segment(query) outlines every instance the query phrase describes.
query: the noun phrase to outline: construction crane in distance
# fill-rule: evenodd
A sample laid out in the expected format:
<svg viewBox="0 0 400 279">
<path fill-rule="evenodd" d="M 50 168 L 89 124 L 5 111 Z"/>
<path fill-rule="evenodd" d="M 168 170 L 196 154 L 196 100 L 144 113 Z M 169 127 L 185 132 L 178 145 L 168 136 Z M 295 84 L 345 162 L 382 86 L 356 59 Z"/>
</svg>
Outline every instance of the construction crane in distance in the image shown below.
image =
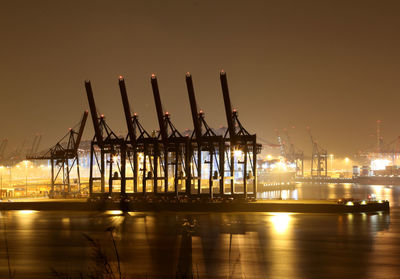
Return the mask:
<svg viewBox="0 0 400 279">
<path fill-rule="evenodd" d="M 323 177 L 327 177 L 327 161 L 328 157 L 326 149 L 322 148 L 318 143 L 319 142 L 315 141 L 311 132 L 311 128 L 307 126 L 307 130 L 310 136 L 311 141 L 312 145 L 312 149 L 311 168 L 311 177 L 316 177 L 318 178 Z"/>
<path fill-rule="evenodd" d="M 27 154 L 23 152 L 25 146 L 26 140 L 23 140 L 22 144 L 16 147 L 15 151 L 14 151 L 6 157 L 8 158 L 6 159 L 5 160 L 5 164 L 9 166 L 15 165 L 16 164 L 23 160 L 22 158 Z"/>
<path fill-rule="evenodd" d="M 30 149 L 28 149 L 27 154 L 27 156 L 34 155 L 32 154 L 37 154 L 41 140 L 42 136 L 41 134 L 36 134 L 33 140 L 32 145 Z"/>
<path fill-rule="evenodd" d="M 286 138 L 286 151 L 287 149 L 286 156 L 286 160 L 290 163 L 295 164 L 296 170 L 296 177 L 303 177 L 304 175 L 304 152 L 296 147 L 294 144 L 292 139 L 289 134 L 288 129 L 284 128 L 283 130 L 285 134 Z M 289 144 L 289 147 L 287 147 L 287 144 Z"/>
<path fill-rule="evenodd" d="M 280 146 L 280 152 L 282 157 L 286 159 L 287 159 L 287 152 L 286 143 L 283 141 L 279 131 L 279 129 L 275 129 L 275 134 L 276 132 L 278 142 Z"/>
<path fill-rule="evenodd" d="M 4 156 L 6 147 L 8 143 L 8 139 L 3 139 L 0 145 L 0 162 L 3 162 L 4 160 Z"/>
</svg>

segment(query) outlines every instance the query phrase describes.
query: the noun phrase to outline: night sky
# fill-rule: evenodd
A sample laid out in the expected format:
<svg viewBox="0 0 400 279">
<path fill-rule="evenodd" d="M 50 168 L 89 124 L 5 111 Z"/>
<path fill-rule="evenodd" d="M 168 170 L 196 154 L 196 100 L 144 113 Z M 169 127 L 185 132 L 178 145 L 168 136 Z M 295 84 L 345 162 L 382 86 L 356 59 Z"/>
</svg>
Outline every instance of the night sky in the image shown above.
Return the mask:
<svg viewBox="0 0 400 279">
<path fill-rule="evenodd" d="M 398 106 L 400 106 L 400 1 L 337 0 L 291 1 L 191 1 L 167 1 L 163 0 L 141 1 L 27 1 L 3 1 L 0 8 L 0 128 L 0 138 L 8 138 L 10 142 L 9 152 L 25 139 L 29 142 L 37 131 L 45 135 L 40 149 L 54 144 L 69 128 L 78 122 L 84 109 L 88 108 L 84 87 L 84 80 L 91 80 L 99 112 L 105 114 L 108 122 L 115 131 L 125 133 L 125 125 L 118 85 L 118 75 L 124 75 L 132 108 L 138 113 L 144 126 L 150 131 L 158 127 L 150 82 L 151 72 L 157 75 L 164 108 L 171 113 L 175 125 L 182 130 L 192 127 L 185 81 L 185 72 L 192 72 L 199 107 L 203 109 L 210 125 L 217 128 L 226 123 L 218 71 L 224 69 L 227 73 L 233 107 L 238 109 L 241 120 L 247 129 L 265 140 L 276 142 L 274 128 L 289 128 L 296 145 L 309 153 L 312 146 L 305 128 L 310 125 L 316 139 L 332 153 L 340 155 L 350 155 L 363 148 L 372 147 L 375 142 L 374 133 L 377 119 L 382 120 L 383 140 L 390 141 L 400 134 Z M 89 139 L 94 134 L 90 120 L 84 138 Z"/>
</svg>

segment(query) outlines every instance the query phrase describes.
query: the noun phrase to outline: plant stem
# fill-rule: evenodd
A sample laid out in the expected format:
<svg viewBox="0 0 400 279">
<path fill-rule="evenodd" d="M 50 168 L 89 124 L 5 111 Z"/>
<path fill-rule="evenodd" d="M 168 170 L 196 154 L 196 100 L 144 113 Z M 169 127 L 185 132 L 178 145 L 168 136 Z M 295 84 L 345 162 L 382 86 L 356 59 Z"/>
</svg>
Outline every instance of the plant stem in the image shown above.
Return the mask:
<svg viewBox="0 0 400 279">
<path fill-rule="evenodd" d="M 122 278 L 120 266 L 120 260 L 118 251 L 116 245 L 115 240 L 113 234 L 113 230 L 110 230 L 111 235 L 114 247 L 115 253 L 116 253 L 118 268 L 119 275 L 119 279 L 121 279 Z"/>
</svg>

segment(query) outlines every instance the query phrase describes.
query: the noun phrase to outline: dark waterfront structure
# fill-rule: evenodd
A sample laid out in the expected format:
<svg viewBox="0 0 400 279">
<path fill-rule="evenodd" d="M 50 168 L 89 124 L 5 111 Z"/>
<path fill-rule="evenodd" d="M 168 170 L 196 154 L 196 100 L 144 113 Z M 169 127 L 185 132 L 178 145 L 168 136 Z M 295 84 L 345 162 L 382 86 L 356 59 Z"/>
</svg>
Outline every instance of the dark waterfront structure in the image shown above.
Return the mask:
<svg viewBox="0 0 400 279">
<path fill-rule="evenodd" d="M 151 81 L 159 128 L 157 133 L 148 133 L 140 123 L 136 113 L 132 115 L 124 79 L 120 76 L 119 84 L 124 112 L 128 133 L 126 137 L 117 136 L 107 124 L 103 115 L 98 115 L 90 81 L 86 81 L 85 85 L 93 123 L 95 134 L 91 144 L 89 189 L 91 197 L 105 194 L 116 197 L 131 195 L 140 196 L 182 196 L 191 197 L 195 196 L 216 197 L 236 197 L 240 198 L 255 197 L 257 190 L 257 173 L 256 169 L 257 155 L 261 150 L 261 145 L 257 143 L 257 136 L 248 132 L 239 120 L 237 111 L 232 109 L 226 73 L 221 71 L 220 78 L 228 128 L 224 135 L 218 135 L 210 128 L 205 119 L 203 111 L 198 111 L 191 73 L 186 73 L 186 81 L 194 129 L 190 136 L 184 136 L 174 126 L 169 113 L 163 110 L 157 77 L 152 74 Z"/>
<path fill-rule="evenodd" d="M 67 134 L 43 155 L 38 156 L 32 155 L 25 156 L 27 160 L 49 160 L 51 165 L 51 190 L 49 196 L 52 197 L 63 194 L 72 193 L 70 192 L 80 193 L 81 191 L 79 163 L 78 149 L 81 141 L 86 122 L 88 115 L 88 111 L 84 111 L 77 133 L 74 128 L 70 128 Z M 78 176 L 77 183 L 78 188 L 74 190 L 72 189 L 71 184 L 70 173 L 75 167 Z M 61 176 L 61 183 L 57 183 L 57 182 Z M 66 140 L 66 145 L 62 143 Z"/>
<path fill-rule="evenodd" d="M 226 202 L 204 202 L 184 203 L 150 202 L 143 200 L 139 200 L 128 204 L 123 209 L 126 211 L 151 212 L 175 211 L 176 212 L 287 212 L 310 213 L 336 213 L 383 212 L 390 211 L 390 203 L 386 200 L 367 200 L 352 201 L 350 202 L 345 200 L 341 202 L 316 200 L 312 201 L 298 201 L 292 200 L 283 202 L 279 200 L 261 201 L 243 201 L 224 203 Z M 55 210 L 88 211 L 121 210 L 120 204 L 116 203 L 108 203 L 104 204 L 91 202 L 84 200 L 67 201 L 63 200 L 53 200 L 52 202 L 46 201 L 42 202 L 38 201 L 18 203 L 14 202 L 4 202 L 0 204 L 0 210 L 30 210 L 51 211 Z"/>
</svg>

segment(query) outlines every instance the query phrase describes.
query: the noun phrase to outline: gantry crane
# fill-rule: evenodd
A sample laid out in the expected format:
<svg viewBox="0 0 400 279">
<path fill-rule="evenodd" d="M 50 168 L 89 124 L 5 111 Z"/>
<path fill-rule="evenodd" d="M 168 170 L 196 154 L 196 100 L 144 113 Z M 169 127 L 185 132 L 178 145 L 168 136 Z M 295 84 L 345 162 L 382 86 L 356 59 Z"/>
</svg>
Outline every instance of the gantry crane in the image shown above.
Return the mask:
<svg viewBox="0 0 400 279">
<path fill-rule="evenodd" d="M 210 128 L 205 119 L 204 111 L 198 110 L 193 83 L 192 76 L 188 71 L 186 74 L 186 82 L 190 106 L 194 130 L 191 136 L 192 143 L 189 155 L 191 168 L 190 174 L 193 179 L 193 185 L 196 190 L 197 188 L 197 194 L 201 194 L 202 179 L 202 175 L 204 171 L 203 163 L 208 165 L 208 172 L 206 176 L 208 179 L 208 193 L 211 199 L 217 194 L 222 197 L 225 193 L 224 185 L 225 175 L 224 177 L 225 142 L 222 135 L 218 135 Z M 214 193 L 214 186 L 218 186 L 218 192 Z M 207 158 L 203 162 L 202 158 Z"/>
<path fill-rule="evenodd" d="M 163 180 L 164 188 L 164 194 L 170 192 L 169 184 L 170 184 L 169 178 L 172 178 L 173 193 L 178 197 L 178 192 L 184 189 L 187 194 L 189 194 L 190 188 L 186 180 L 189 167 L 187 163 L 187 157 L 189 146 L 189 137 L 182 135 L 175 127 L 171 121 L 170 114 L 163 111 L 158 85 L 157 78 L 153 73 L 151 77 L 151 82 L 154 99 L 159 127 L 159 138 L 161 141 L 162 148 L 159 148 L 161 170 L 160 180 Z"/>
<path fill-rule="evenodd" d="M 0 162 L 2 163 L 4 160 L 4 156 L 6 147 L 8 143 L 8 139 L 3 139 L 0 145 Z"/>
<path fill-rule="evenodd" d="M 322 148 L 318 143 L 318 142 L 314 140 L 310 127 L 307 127 L 308 132 L 311 140 L 312 146 L 311 170 L 311 177 L 316 177 L 318 178 L 323 177 L 327 177 L 327 160 L 328 158 L 326 149 Z"/>
<path fill-rule="evenodd" d="M 70 128 L 67 134 L 43 155 L 30 155 L 26 156 L 26 160 L 50 160 L 51 168 L 51 189 L 49 197 L 54 197 L 60 194 L 65 195 L 72 192 L 71 183 L 71 172 L 75 166 L 76 167 L 77 175 L 78 192 L 81 192 L 79 161 L 78 150 L 82 137 L 88 114 L 88 111 L 85 111 L 80 122 L 78 133 L 74 128 Z M 61 183 L 56 182 L 61 178 Z"/>
<path fill-rule="evenodd" d="M 98 115 L 92 88 L 90 81 L 85 81 L 85 86 L 95 134 L 91 143 L 90 159 L 89 182 L 89 190 L 91 197 L 94 192 L 101 195 L 105 194 L 106 180 L 106 169 L 109 171 L 108 176 L 108 195 L 112 195 L 114 191 L 113 186 L 114 181 L 120 181 L 120 194 L 125 196 L 125 192 L 126 181 L 125 177 L 126 153 L 125 147 L 126 149 L 125 139 L 116 135 L 108 125 L 105 120 L 104 114 Z M 100 181 L 100 185 L 95 184 L 96 181 Z M 95 173 L 94 167 L 98 167 Z"/>
<path fill-rule="evenodd" d="M 241 123 L 238 117 L 238 113 L 236 109 L 232 109 L 229 92 L 226 73 L 222 70 L 220 73 L 220 78 L 224 102 L 225 107 L 225 111 L 228 127 L 224 137 L 229 144 L 229 156 L 227 156 L 227 162 L 229 169 L 229 173 L 231 188 L 231 195 L 238 195 L 247 198 L 248 194 L 255 197 L 257 192 L 257 172 L 256 168 L 257 162 L 257 154 L 261 152 L 262 146 L 257 143 L 257 138 L 255 134 L 250 134 Z M 236 193 L 235 184 L 235 175 L 242 180 L 243 189 L 242 193 Z M 251 191 L 248 191 L 248 185 L 252 186 Z"/>
<path fill-rule="evenodd" d="M 22 161 L 23 159 L 26 155 L 26 153 L 24 153 L 24 149 L 26 141 L 25 139 L 24 139 L 21 144 L 16 147 L 14 151 L 7 156 L 7 158 L 4 158 L 4 164 L 9 165 L 7 166 L 12 166 Z"/>
<path fill-rule="evenodd" d="M 286 155 L 287 161 L 290 163 L 294 163 L 296 168 L 296 177 L 303 177 L 304 175 L 304 152 L 296 147 L 293 142 L 291 136 L 290 138 L 289 133 L 287 129 L 283 129 L 283 130 L 285 134 L 286 138 L 287 143 L 286 143 L 286 150 L 287 150 Z M 289 143 L 289 147 L 287 147 L 287 144 L 288 143 Z"/>
<path fill-rule="evenodd" d="M 286 142 L 283 141 L 279 131 L 279 129 L 275 129 L 275 132 L 277 137 L 278 143 L 280 147 L 279 147 L 280 149 L 281 157 L 287 160 L 287 155 L 288 157 L 287 150 Z"/>
<path fill-rule="evenodd" d="M 31 148 L 28 150 L 27 155 L 28 156 L 32 155 L 37 154 L 42 137 L 42 135 L 40 134 L 36 134 L 33 140 Z"/>
</svg>

